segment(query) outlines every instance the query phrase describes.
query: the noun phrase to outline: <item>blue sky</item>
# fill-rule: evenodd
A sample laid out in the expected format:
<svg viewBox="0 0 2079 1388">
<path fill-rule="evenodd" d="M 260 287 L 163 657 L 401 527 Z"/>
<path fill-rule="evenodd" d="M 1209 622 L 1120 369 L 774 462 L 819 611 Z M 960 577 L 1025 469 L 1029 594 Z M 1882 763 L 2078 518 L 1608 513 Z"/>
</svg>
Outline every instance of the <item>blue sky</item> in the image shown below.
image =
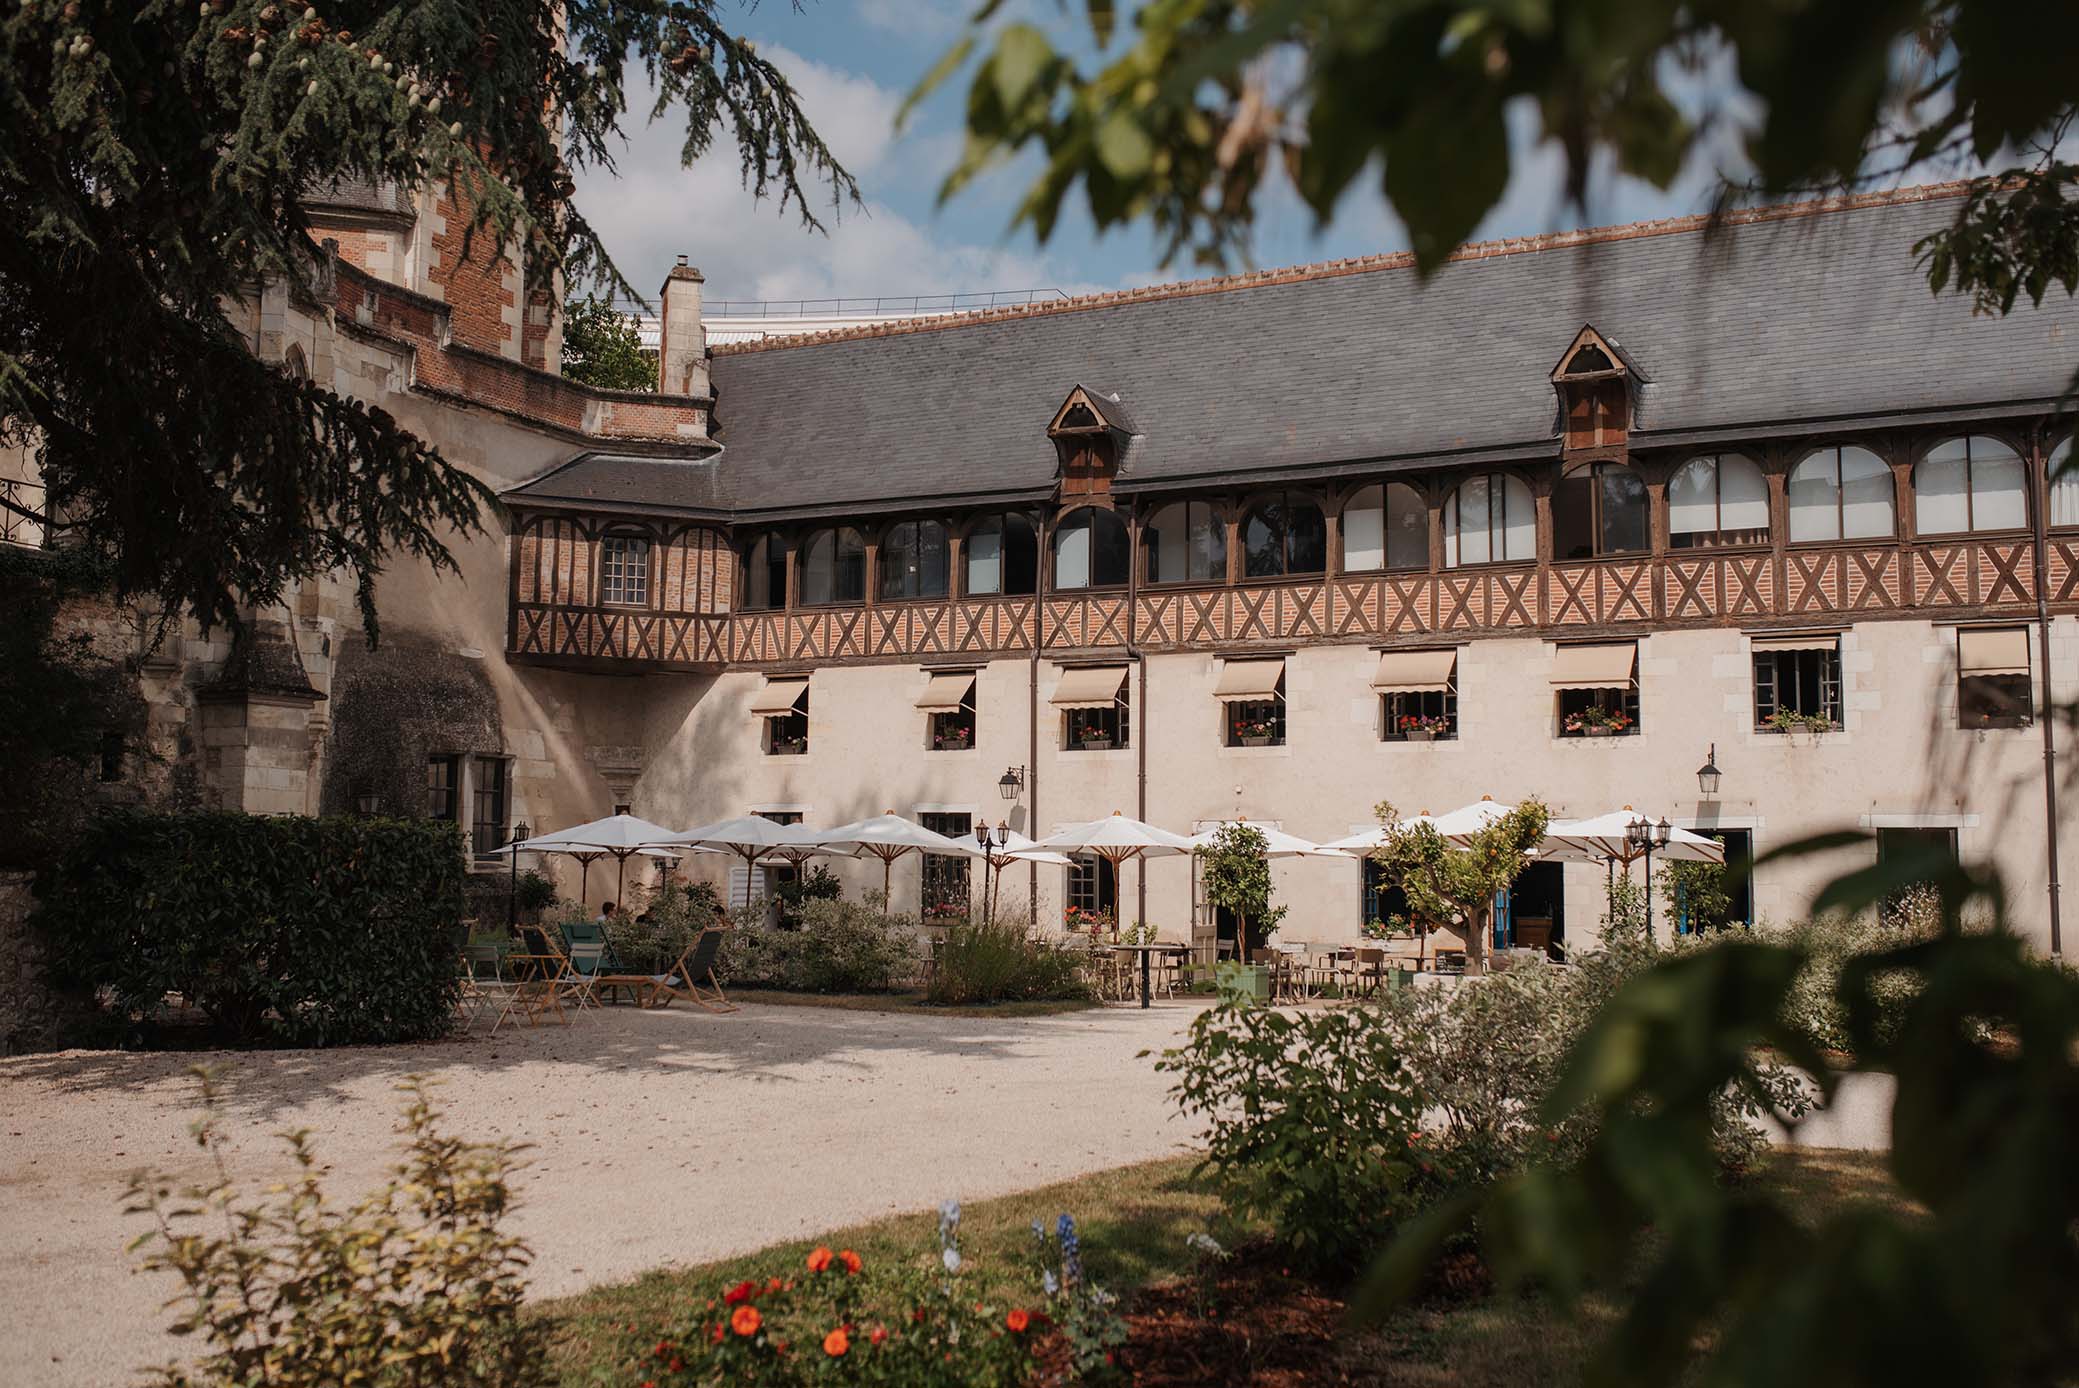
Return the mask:
<svg viewBox="0 0 2079 1388">
<path fill-rule="evenodd" d="M 1012 211 L 1035 166 L 1028 159 L 995 170 L 940 209 L 937 186 L 958 157 L 963 84 L 957 80 L 919 111 L 899 138 L 892 128 L 894 113 L 915 81 L 960 33 L 973 0 L 810 0 L 801 11 L 780 0 L 767 0 L 730 18 L 792 76 L 812 119 L 861 182 L 867 206 L 841 209 L 826 235 L 801 229 L 796 218 L 743 192 L 729 139 L 690 170 L 679 167 L 676 117 L 645 127 L 637 104 L 617 179 L 592 170 L 580 179 L 579 207 L 594 221 L 624 274 L 644 289 L 659 284 L 675 253 L 683 252 L 706 273 L 710 299 L 786 299 L 1059 288 L 1073 294 L 1204 274 L 1188 262 L 1163 268 L 1152 237 L 1138 227 L 1099 238 L 1080 209 L 1069 214 L 1044 248 L 1028 233 L 1007 231 Z M 1681 214 L 1705 209 L 1714 182 L 1711 164 L 1702 160 L 1668 193 L 1616 175 L 1595 179 L 1585 211 L 1564 204 L 1556 152 L 1533 145 L 1529 121 L 1522 123 L 1511 187 L 1479 236 L 1507 236 Z M 1347 196 L 1330 227 L 1317 233 L 1310 213 L 1281 185 L 1262 199 L 1252 263 L 1269 266 L 1404 249 L 1405 233 L 1377 193 L 1368 186 Z M 1010 9 L 1057 32 L 1059 42 L 1087 41 L 1087 31 L 1049 0 L 1014 1 Z"/>
</svg>

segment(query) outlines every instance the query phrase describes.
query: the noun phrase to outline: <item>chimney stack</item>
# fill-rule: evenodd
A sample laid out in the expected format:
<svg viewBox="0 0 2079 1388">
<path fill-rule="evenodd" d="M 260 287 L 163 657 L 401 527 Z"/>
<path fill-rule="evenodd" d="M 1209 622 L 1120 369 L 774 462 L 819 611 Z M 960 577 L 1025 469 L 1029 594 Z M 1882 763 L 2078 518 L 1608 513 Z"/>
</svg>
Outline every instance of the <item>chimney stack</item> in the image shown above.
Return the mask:
<svg viewBox="0 0 2079 1388">
<path fill-rule="evenodd" d="M 705 338 L 701 320 L 703 275 L 680 253 L 664 284 L 660 296 L 661 314 L 659 364 L 659 389 L 663 394 L 708 398 L 710 390 Z"/>
</svg>

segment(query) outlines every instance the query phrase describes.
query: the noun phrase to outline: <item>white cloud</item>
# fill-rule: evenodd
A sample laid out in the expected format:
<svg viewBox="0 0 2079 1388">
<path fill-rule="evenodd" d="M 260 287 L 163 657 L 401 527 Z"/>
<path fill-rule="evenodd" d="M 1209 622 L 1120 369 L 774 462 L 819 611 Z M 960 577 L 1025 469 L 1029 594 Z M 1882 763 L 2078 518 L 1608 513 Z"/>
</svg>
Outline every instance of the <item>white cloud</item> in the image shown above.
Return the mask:
<svg viewBox="0 0 2079 1388">
<path fill-rule="evenodd" d="M 679 252 L 703 270 L 711 299 L 795 299 L 1059 287 L 1073 293 L 1098 288 L 1054 256 L 962 240 L 939 225 L 903 215 L 880 193 L 906 192 L 905 202 L 926 201 L 957 155 L 961 138 L 952 130 L 892 129 L 901 94 L 868 78 L 771 46 L 767 54 L 789 75 L 813 124 L 861 183 L 867 205 L 830 207 L 826 190 L 811 190 L 811 202 L 829 234 L 802 227 L 797 210 L 754 199 L 742 186 L 733 140 L 723 131 L 714 150 L 688 170 L 678 163 L 683 130 L 675 110 L 653 125 L 631 124 L 626 149 L 617 156 L 618 177 L 589 169 L 579 179 L 577 207 L 593 222 L 625 276 L 651 293 Z"/>
</svg>

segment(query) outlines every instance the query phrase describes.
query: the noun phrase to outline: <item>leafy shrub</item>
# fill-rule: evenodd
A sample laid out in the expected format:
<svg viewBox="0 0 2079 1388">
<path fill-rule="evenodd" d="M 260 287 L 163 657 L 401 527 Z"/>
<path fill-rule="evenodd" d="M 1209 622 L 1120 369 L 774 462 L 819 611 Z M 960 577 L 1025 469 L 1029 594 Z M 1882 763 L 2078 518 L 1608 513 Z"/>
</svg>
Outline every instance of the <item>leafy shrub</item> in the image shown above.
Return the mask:
<svg viewBox="0 0 2079 1388">
<path fill-rule="evenodd" d="M 432 821 L 120 812 L 98 818 L 39 887 L 42 899 L 33 921 L 50 943 L 59 980 L 107 990 L 122 1014 L 149 1014 L 173 991 L 200 1007 L 228 1040 L 241 1044 L 268 1039 L 296 1045 L 393 1042 L 441 1036 L 453 1022 L 457 967 L 456 929 L 462 917 L 462 847 L 456 826 Z"/>
<path fill-rule="evenodd" d="M 510 1206 L 514 1148 L 467 1144 L 444 1135 L 424 1084 L 406 1083 L 404 1158 L 390 1184 L 344 1209 L 329 1205 L 320 1190 L 322 1167 L 304 1132 L 286 1134 L 299 1174 L 258 1203 L 243 1205 L 224 1165 L 213 1090 L 204 1071 L 204 1115 L 193 1131 L 215 1174 L 175 1193 L 164 1179 L 142 1174 L 130 1184 L 125 1212 L 153 1217 L 143 1269 L 174 1274 L 182 1284 L 174 1333 L 199 1336 L 209 1347 L 196 1364 L 159 1368 L 149 1380 L 160 1388 L 329 1388 L 347 1382 L 378 1388 L 531 1388 L 551 1382 L 539 1324 L 521 1319 L 528 1248 L 499 1227 Z"/>
<path fill-rule="evenodd" d="M 525 919 L 538 920 L 542 912 L 553 906 L 557 898 L 554 884 L 548 877 L 537 871 L 530 870 L 519 875 L 517 886 L 517 902 L 519 911 Z"/>
<path fill-rule="evenodd" d="M 1162 1054 L 1155 1068 L 1175 1076 L 1170 1095 L 1184 1115 L 1204 1120 L 1208 1129 L 1206 1166 L 1240 1210 L 1264 1218 L 1297 1260 L 1318 1271 L 1338 1267 L 1384 1243 L 1416 1195 L 1411 1187 L 1437 1178 L 1414 1153 L 1427 1097 L 1400 1052 L 1399 1041 L 1381 1012 L 1366 1007 L 1297 1014 L 1251 1005 L 1240 993 L 1224 988 L 1219 1003 L 1195 1017 L 1185 1046 Z"/>
<path fill-rule="evenodd" d="M 1715 947 L 1692 936 L 1666 946 L 1621 935 L 1603 950 L 1575 956 L 1569 969 L 1534 960 L 1483 979 L 1477 986 L 1407 989 L 1391 996 L 1384 1006 L 1414 1082 L 1444 1120 L 1430 1138 L 1431 1149 L 1447 1160 L 1457 1181 L 1488 1184 L 1534 1163 L 1571 1164 L 1597 1135 L 1594 1110 L 1585 1106 L 1556 1123 L 1541 1122 L 1540 1109 L 1558 1081 L 1572 1048 L 1623 984 L 1668 958 Z M 1712 1105 L 1713 1140 L 1723 1170 L 1736 1173 L 1749 1167 L 1766 1147 L 1763 1104 L 1743 1090 L 1727 1089 Z M 1765 1060 L 1757 1065 L 1772 1106 L 1786 1115 L 1803 1114 L 1810 1101 L 1797 1074 Z"/>
<path fill-rule="evenodd" d="M 950 924 L 938 953 L 936 968 L 926 992 L 928 1002 L 945 1005 L 976 1005 L 1018 1000 L 1072 1000 L 1091 996 L 1085 969 L 1089 955 L 1083 950 L 1053 948 L 1027 938 L 1023 916 L 1001 915 L 993 923 L 975 920 Z"/>
<path fill-rule="evenodd" d="M 1930 886 L 1910 888 L 1879 913 L 1829 914 L 1790 926 L 1780 933 L 1781 942 L 1804 953 L 1804 962 L 1792 983 L 1786 1002 L 1786 1020 L 1821 1050 L 1844 1054 L 1854 1049 L 1848 1017 L 1837 991 L 1842 971 L 1853 960 L 1936 938 L 1941 929 L 1939 894 Z M 1912 972 L 1898 969 L 1878 972 L 1869 979 L 1868 995 L 1876 1004 L 1876 1034 L 1888 1043 L 1899 1035 L 1907 1008 L 1920 990 Z"/>
<path fill-rule="evenodd" d="M 912 977 L 916 970 L 918 920 L 911 915 L 883 915 L 876 904 L 879 893 L 869 893 L 865 903 L 813 898 L 804 904 L 801 928 L 792 930 L 765 928 L 762 908 L 736 912 L 739 921 L 725 941 L 718 975 L 727 983 L 823 993 L 888 991 Z"/>
<path fill-rule="evenodd" d="M 655 894 L 639 917 L 616 916 L 607 922 L 606 933 L 613 956 L 622 968 L 639 973 L 658 973 L 667 970 L 690 947 L 700 932 L 716 923 L 713 889 L 699 894 L 674 883 L 668 883 Z"/>
<path fill-rule="evenodd" d="M 781 904 L 783 920 L 789 924 L 799 923 L 805 902 L 819 900 L 839 900 L 842 895 L 842 882 L 828 867 L 818 864 L 808 868 L 806 872 L 777 884 L 773 892 Z"/>
<path fill-rule="evenodd" d="M 1024 1307 L 992 1307 L 965 1290 L 958 1241 L 958 1205 L 949 1204 L 941 1209 L 939 1254 L 935 1269 L 869 1266 L 852 1250 L 817 1247 L 794 1279 L 744 1280 L 722 1290 L 674 1335 L 643 1348 L 635 1366 L 642 1382 L 665 1388 L 718 1384 L 778 1388 L 817 1383 L 915 1385 L 919 1388 L 1007 1388 L 1031 1379 L 1033 1345 L 1046 1328 L 1046 1316 Z"/>
<path fill-rule="evenodd" d="M 1128 1340 L 1128 1326 L 1117 1308 L 1117 1298 L 1087 1277 L 1082 1264 L 1079 1237 L 1073 1217 L 1064 1211 L 1051 1231 L 1038 1219 L 1033 1220 L 1034 1258 L 1042 1293 L 1047 1297 L 1068 1348 L 1070 1369 L 1079 1377 L 1086 1380 L 1108 1378 L 1116 1366 L 1116 1353 Z"/>
</svg>

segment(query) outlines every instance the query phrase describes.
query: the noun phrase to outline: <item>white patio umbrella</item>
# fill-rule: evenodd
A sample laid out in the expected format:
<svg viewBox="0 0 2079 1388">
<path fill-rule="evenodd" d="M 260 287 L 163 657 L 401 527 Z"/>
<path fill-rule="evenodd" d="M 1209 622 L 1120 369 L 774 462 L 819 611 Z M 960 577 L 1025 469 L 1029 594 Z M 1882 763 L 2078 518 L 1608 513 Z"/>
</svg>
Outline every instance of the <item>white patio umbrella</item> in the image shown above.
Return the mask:
<svg viewBox="0 0 2079 1388">
<path fill-rule="evenodd" d="M 617 901 L 625 892 L 625 861 L 632 856 L 666 858 L 675 855 L 654 846 L 656 841 L 671 834 L 665 827 L 632 815 L 619 814 L 525 840 L 496 851 L 500 856 L 518 852 L 555 853 L 573 857 L 581 863 L 581 896 L 588 894 L 589 863 L 610 855 L 617 861 Z"/>
<path fill-rule="evenodd" d="M 821 844 L 834 851 L 879 858 L 884 864 L 884 912 L 887 908 L 893 860 L 912 852 L 980 857 L 982 849 L 971 839 L 957 839 L 936 833 L 891 811 L 827 831 L 820 836 Z"/>
<path fill-rule="evenodd" d="M 699 826 L 679 833 L 665 831 L 652 843 L 653 847 L 687 846 L 732 853 L 744 860 L 746 871 L 745 907 L 749 906 L 751 898 L 750 871 L 758 859 L 780 850 L 790 850 L 804 845 L 804 836 L 814 834 L 794 825 L 785 825 L 760 816 L 747 816 Z"/>
<path fill-rule="evenodd" d="M 1631 843 L 1628 830 L 1636 823 L 1656 823 L 1651 817 L 1626 806 L 1622 810 L 1586 819 L 1552 822 L 1540 856 L 1559 861 L 1610 861 L 1627 864 L 1643 856 L 1646 850 Z M 1721 863 L 1725 860 L 1723 845 L 1714 839 L 1671 825 L 1666 845 L 1655 844 L 1651 851 L 1669 860 Z"/>
<path fill-rule="evenodd" d="M 1009 828 L 1007 824 L 993 833 L 1001 833 L 1004 842 L 997 844 L 992 836 L 991 845 L 983 855 L 987 867 L 995 873 L 993 889 L 985 873 L 985 917 L 993 921 L 995 914 L 994 892 L 1000 891 L 1003 872 L 1016 861 L 1064 867 L 1072 866 L 1072 860 L 1065 855 L 1036 847 L 1035 839 Z"/>
<path fill-rule="evenodd" d="M 1164 856 L 1189 855 L 1196 850 L 1193 840 L 1116 812 L 1106 818 L 1081 824 L 1069 825 L 1038 841 L 1039 849 L 1092 853 L 1112 863 L 1115 873 L 1122 862 Z M 1147 957 L 1142 955 L 1142 1006 L 1149 1005 Z"/>
<path fill-rule="evenodd" d="M 1347 858 L 1353 855 L 1340 848 L 1313 842 L 1270 826 L 1237 819 L 1214 825 L 1191 837 L 1196 848 L 1207 849 L 1212 847 L 1221 829 L 1231 824 L 1253 829 L 1266 840 L 1266 857 L 1316 857 Z"/>
</svg>

